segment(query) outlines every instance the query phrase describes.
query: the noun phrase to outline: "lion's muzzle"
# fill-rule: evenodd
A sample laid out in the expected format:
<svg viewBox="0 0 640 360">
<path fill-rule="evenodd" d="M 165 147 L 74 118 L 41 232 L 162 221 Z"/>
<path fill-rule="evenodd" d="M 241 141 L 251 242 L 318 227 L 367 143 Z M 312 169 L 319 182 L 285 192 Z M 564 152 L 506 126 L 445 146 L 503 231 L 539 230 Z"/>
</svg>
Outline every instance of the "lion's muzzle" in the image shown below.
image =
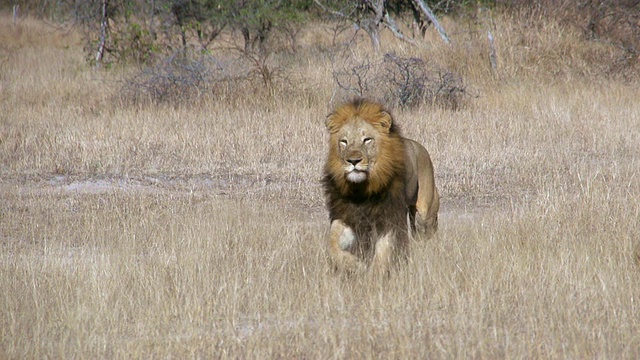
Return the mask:
<svg viewBox="0 0 640 360">
<path fill-rule="evenodd" d="M 346 179 L 350 182 L 355 183 L 359 183 L 365 181 L 368 177 L 368 162 L 364 161 L 364 157 L 361 151 L 356 151 L 354 150 L 347 153 L 345 157 L 345 169 Z"/>
</svg>

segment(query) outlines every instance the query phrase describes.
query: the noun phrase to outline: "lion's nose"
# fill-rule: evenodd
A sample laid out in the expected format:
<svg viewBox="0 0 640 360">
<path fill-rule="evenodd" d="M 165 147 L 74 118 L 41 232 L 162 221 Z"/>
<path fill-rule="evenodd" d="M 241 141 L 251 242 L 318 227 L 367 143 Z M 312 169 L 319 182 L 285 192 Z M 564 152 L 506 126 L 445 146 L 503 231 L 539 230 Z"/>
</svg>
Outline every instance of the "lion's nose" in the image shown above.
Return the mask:
<svg viewBox="0 0 640 360">
<path fill-rule="evenodd" d="M 354 166 L 361 162 L 362 160 L 362 158 L 360 157 L 356 158 L 350 158 L 346 160 Z"/>
</svg>

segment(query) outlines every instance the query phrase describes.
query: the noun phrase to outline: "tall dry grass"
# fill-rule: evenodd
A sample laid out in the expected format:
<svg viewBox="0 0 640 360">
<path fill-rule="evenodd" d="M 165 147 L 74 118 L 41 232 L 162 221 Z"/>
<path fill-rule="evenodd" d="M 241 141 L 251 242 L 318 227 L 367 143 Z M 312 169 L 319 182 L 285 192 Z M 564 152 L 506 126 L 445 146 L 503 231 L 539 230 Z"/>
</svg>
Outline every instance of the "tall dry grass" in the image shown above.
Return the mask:
<svg viewBox="0 0 640 360">
<path fill-rule="evenodd" d="M 640 88 L 596 68 L 603 44 L 592 44 L 556 22 L 523 30 L 520 19 L 496 14 L 496 35 L 500 59 L 499 78 L 493 77 L 485 59 L 484 33 L 468 29 L 485 25 L 446 23 L 456 36 L 454 45 L 446 48 L 435 39 L 426 39 L 427 49 L 417 50 L 386 40 L 387 48 L 406 55 L 429 56 L 463 74 L 476 94 L 458 112 L 430 107 L 394 112 L 405 134 L 422 142 L 431 151 L 442 196 L 441 226 L 437 238 L 412 245 L 411 261 L 385 282 L 335 276 L 328 271 L 322 242 L 328 225 L 319 183 L 327 138 L 322 124 L 332 92 L 331 67 L 308 40 L 305 55 L 287 62 L 300 81 L 272 97 L 239 96 L 178 106 L 123 106 L 115 100 L 121 69 L 100 73 L 86 67 L 74 39 L 51 33 L 37 21 L 23 22 L 19 31 L 4 18 L 0 30 L 2 39 L 18 38 L 2 46 L 0 140 L 0 358 L 525 358 L 635 358 L 640 351 L 639 267 L 634 261 L 639 231 Z M 313 39 L 324 33 L 321 28 L 304 38 Z"/>
</svg>

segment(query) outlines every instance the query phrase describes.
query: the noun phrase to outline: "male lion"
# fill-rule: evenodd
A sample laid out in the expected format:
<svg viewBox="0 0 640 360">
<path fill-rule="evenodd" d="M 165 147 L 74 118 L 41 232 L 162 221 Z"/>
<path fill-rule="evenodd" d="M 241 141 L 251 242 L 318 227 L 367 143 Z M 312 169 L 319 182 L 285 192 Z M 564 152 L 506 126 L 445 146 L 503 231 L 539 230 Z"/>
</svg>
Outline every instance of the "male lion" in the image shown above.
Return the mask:
<svg viewBox="0 0 640 360">
<path fill-rule="evenodd" d="M 324 169 L 323 184 L 331 225 L 328 241 L 329 258 L 335 269 L 360 272 L 370 263 L 372 271 L 382 274 L 388 273 L 395 259 L 406 252 L 411 231 L 421 232 L 427 239 L 437 231 L 437 215 L 439 208 L 439 196 L 435 185 L 432 161 L 426 149 L 417 142 L 401 137 L 391 115 L 380 104 L 362 99 L 357 99 L 338 108 L 326 118 L 326 126 L 330 134 L 330 148 Z"/>
</svg>

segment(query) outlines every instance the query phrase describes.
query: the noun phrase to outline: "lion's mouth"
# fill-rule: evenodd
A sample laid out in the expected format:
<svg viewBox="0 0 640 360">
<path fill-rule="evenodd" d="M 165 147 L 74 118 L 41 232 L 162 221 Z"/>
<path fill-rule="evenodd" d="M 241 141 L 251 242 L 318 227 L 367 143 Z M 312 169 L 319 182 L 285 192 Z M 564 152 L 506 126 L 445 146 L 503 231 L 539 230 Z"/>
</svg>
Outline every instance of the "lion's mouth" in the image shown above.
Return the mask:
<svg viewBox="0 0 640 360">
<path fill-rule="evenodd" d="M 366 171 L 354 168 L 349 171 L 346 172 L 346 177 L 349 182 L 356 183 L 360 183 L 366 180 L 368 176 L 368 172 Z"/>
</svg>

